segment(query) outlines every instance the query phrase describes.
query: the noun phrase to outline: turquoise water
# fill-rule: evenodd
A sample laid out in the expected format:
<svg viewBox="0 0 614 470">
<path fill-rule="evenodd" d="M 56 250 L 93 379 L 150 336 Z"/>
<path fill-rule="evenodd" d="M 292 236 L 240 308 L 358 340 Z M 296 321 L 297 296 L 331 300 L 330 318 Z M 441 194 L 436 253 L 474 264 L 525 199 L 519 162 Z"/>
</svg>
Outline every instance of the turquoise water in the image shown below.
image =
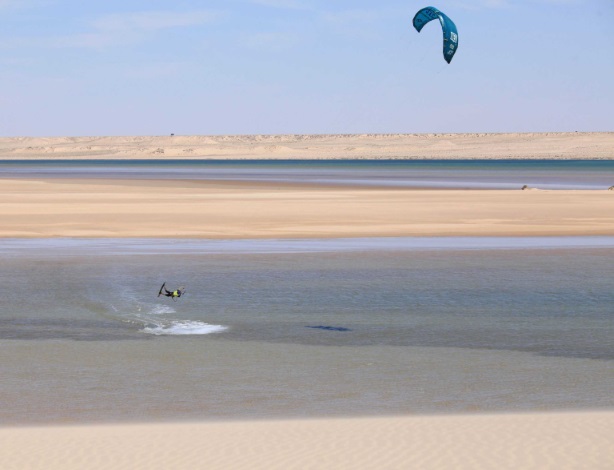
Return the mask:
<svg viewBox="0 0 614 470">
<path fill-rule="evenodd" d="M 63 422 L 128 421 L 374 415 L 388 414 L 587 409 L 614 407 L 614 279 L 611 274 L 614 251 L 614 237 L 551 238 L 547 239 L 432 239 L 286 240 L 229 242 L 165 240 L 0 240 L 0 276 L 6 298 L 0 307 L 0 349 L 2 369 L 0 424 Z M 170 286 L 186 285 L 187 294 L 176 302 L 155 296 L 163 280 Z"/>
<path fill-rule="evenodd" d="M 606 189 L 614 184 L 614 160 L 428 160 L 376 160 L 280 161 L 252 160 L 236 161 L 150 160 L 114 161 L 110 160 L 88 161 L 0 161 L 0 178 L 29 177 L 39 178 L 44 177 L 129 178 L 156 179 L 197 179 L 201 180 L 278 182 L 420 188 L 507 189 L 519 189 L 524 185 L 546 189 Z"/>
</svg>

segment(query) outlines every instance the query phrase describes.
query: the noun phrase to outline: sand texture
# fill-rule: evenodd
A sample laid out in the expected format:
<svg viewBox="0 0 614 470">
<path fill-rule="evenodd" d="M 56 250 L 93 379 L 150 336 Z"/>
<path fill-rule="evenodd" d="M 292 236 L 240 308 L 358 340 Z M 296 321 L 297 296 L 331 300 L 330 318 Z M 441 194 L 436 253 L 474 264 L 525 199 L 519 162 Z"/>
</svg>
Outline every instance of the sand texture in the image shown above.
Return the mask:
<svg viewBox="0 0 614 470">
<path fill-rule="evenodd" d="M 580 191 L 460 190 L 419 190 L 287 185 L 235 182 L 111 180 L 0 180 L 0 237 L 164 237 L 187 238 L 293 238 L 401 236 L 495 236 L 614 235 L 614 192 L 605 190 Z"/>
<path fill-rule="evenodd" d="M 614 132 L 582 133 L 434 134 L 411 134 L 309 135 L 195 136 L 89 137 L 24 137 L 0 138 L 0 159 L 181 159 L 397 159 L 614 159 Z"/>
<path fill-rule="evenodd" d="M 23 428 L 0 428 L 0 464 L 3 470 L 140 469 L 352 469 L 465 469 L 608 470 L 614 468 L 614 412 L 588 412 L 583 413 L 418 417 L 366 418 L 327 420 L 310 420 L 165 424 L 105 425 L 97 426 Z"/>
</svg>

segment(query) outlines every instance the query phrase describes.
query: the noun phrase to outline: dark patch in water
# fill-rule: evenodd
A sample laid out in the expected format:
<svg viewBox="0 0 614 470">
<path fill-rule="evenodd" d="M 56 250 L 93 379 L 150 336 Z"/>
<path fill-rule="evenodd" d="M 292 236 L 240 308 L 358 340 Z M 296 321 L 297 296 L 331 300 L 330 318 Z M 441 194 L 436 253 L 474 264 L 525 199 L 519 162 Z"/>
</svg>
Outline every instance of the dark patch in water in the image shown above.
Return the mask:
<svg viewBox="0 0 614 470">
<path fill-rule="evenodd" d="M 305 328 L 329 331 L 352 331 L 353 335 L 303 335 L 294 325 L 288 326 L 266 324 L 260 325 L 238 326 L 213 339 L 223 339 L 243 341 L 264 341 L 274 343 L 287 343 L 326 346 L 391 346 L 414 347 L 456 348 L 483 350 L 527 352 L 538 356 L 602 360 L 614 361 L 614 348 L 607 341 L 605 331 L 597 337 L 598 332 L 589 329 L 568 331 L 564 334 L 558 329 L 542 329 L 535 331 L 528 327 L 515 330 L 510 330 L 504 326 L 500 328 L 454 328 L 447 326 L 397 326 L 393 327 L 381 326 L 362 326 L 358 329 L 350 327 L 340 327 L 329 325 L 310 325 Z"/>
<path fill-rule="evenodd" d="M 306 326 L 307 328 L 320 329 L 330 331 L 351 331 L 351 329 L 344 327 L 329 326 L 321 325 L 318 325 L 314 326 Z"/>
</svg>

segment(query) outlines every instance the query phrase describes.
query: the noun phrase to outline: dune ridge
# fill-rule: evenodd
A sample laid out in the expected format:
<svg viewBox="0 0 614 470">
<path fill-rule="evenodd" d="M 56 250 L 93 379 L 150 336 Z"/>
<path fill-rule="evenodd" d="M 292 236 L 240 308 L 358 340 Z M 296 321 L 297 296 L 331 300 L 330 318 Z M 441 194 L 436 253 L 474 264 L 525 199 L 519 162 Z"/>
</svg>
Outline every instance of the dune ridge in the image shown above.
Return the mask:
<svg viewBox="0 0 614 470">
<path fill-rule="evenodd" d="M 383 134 L 291 135 L 151 136 L 38 137 L 0 137 L 0 159 L 11 160 L 68 159 L 257 159 L 614 159 L 614 132 L 569 132 L 565 133 L 499 133 L 431 134 Z"/>
</svg>

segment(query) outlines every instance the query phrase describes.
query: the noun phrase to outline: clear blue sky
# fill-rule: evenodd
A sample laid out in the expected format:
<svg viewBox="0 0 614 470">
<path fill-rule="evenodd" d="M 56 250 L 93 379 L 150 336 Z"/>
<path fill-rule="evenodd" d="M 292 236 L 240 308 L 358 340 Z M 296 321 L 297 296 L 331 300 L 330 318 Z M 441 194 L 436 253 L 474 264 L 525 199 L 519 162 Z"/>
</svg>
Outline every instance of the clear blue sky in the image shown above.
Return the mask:
<svg viewBox="0 0 614 470">
<path fill-rule="evenodd" d="M 217 134 L 483 132 L 566 131 L 614 131 L 614 0 L 440 0 L 436 1 L 234 0 L 215 1 L 175 0 L 0 0 L 2 23 L 0 30 L 0 136 Z M 459 49 L 450 66 L 442 58 L 442 35 L 439 23 L 431 22 L 419 35 L 410 24 L 416 10 L 429 5 L 437 6 L 455 21 L 459 31 Z"/>
</svg>

